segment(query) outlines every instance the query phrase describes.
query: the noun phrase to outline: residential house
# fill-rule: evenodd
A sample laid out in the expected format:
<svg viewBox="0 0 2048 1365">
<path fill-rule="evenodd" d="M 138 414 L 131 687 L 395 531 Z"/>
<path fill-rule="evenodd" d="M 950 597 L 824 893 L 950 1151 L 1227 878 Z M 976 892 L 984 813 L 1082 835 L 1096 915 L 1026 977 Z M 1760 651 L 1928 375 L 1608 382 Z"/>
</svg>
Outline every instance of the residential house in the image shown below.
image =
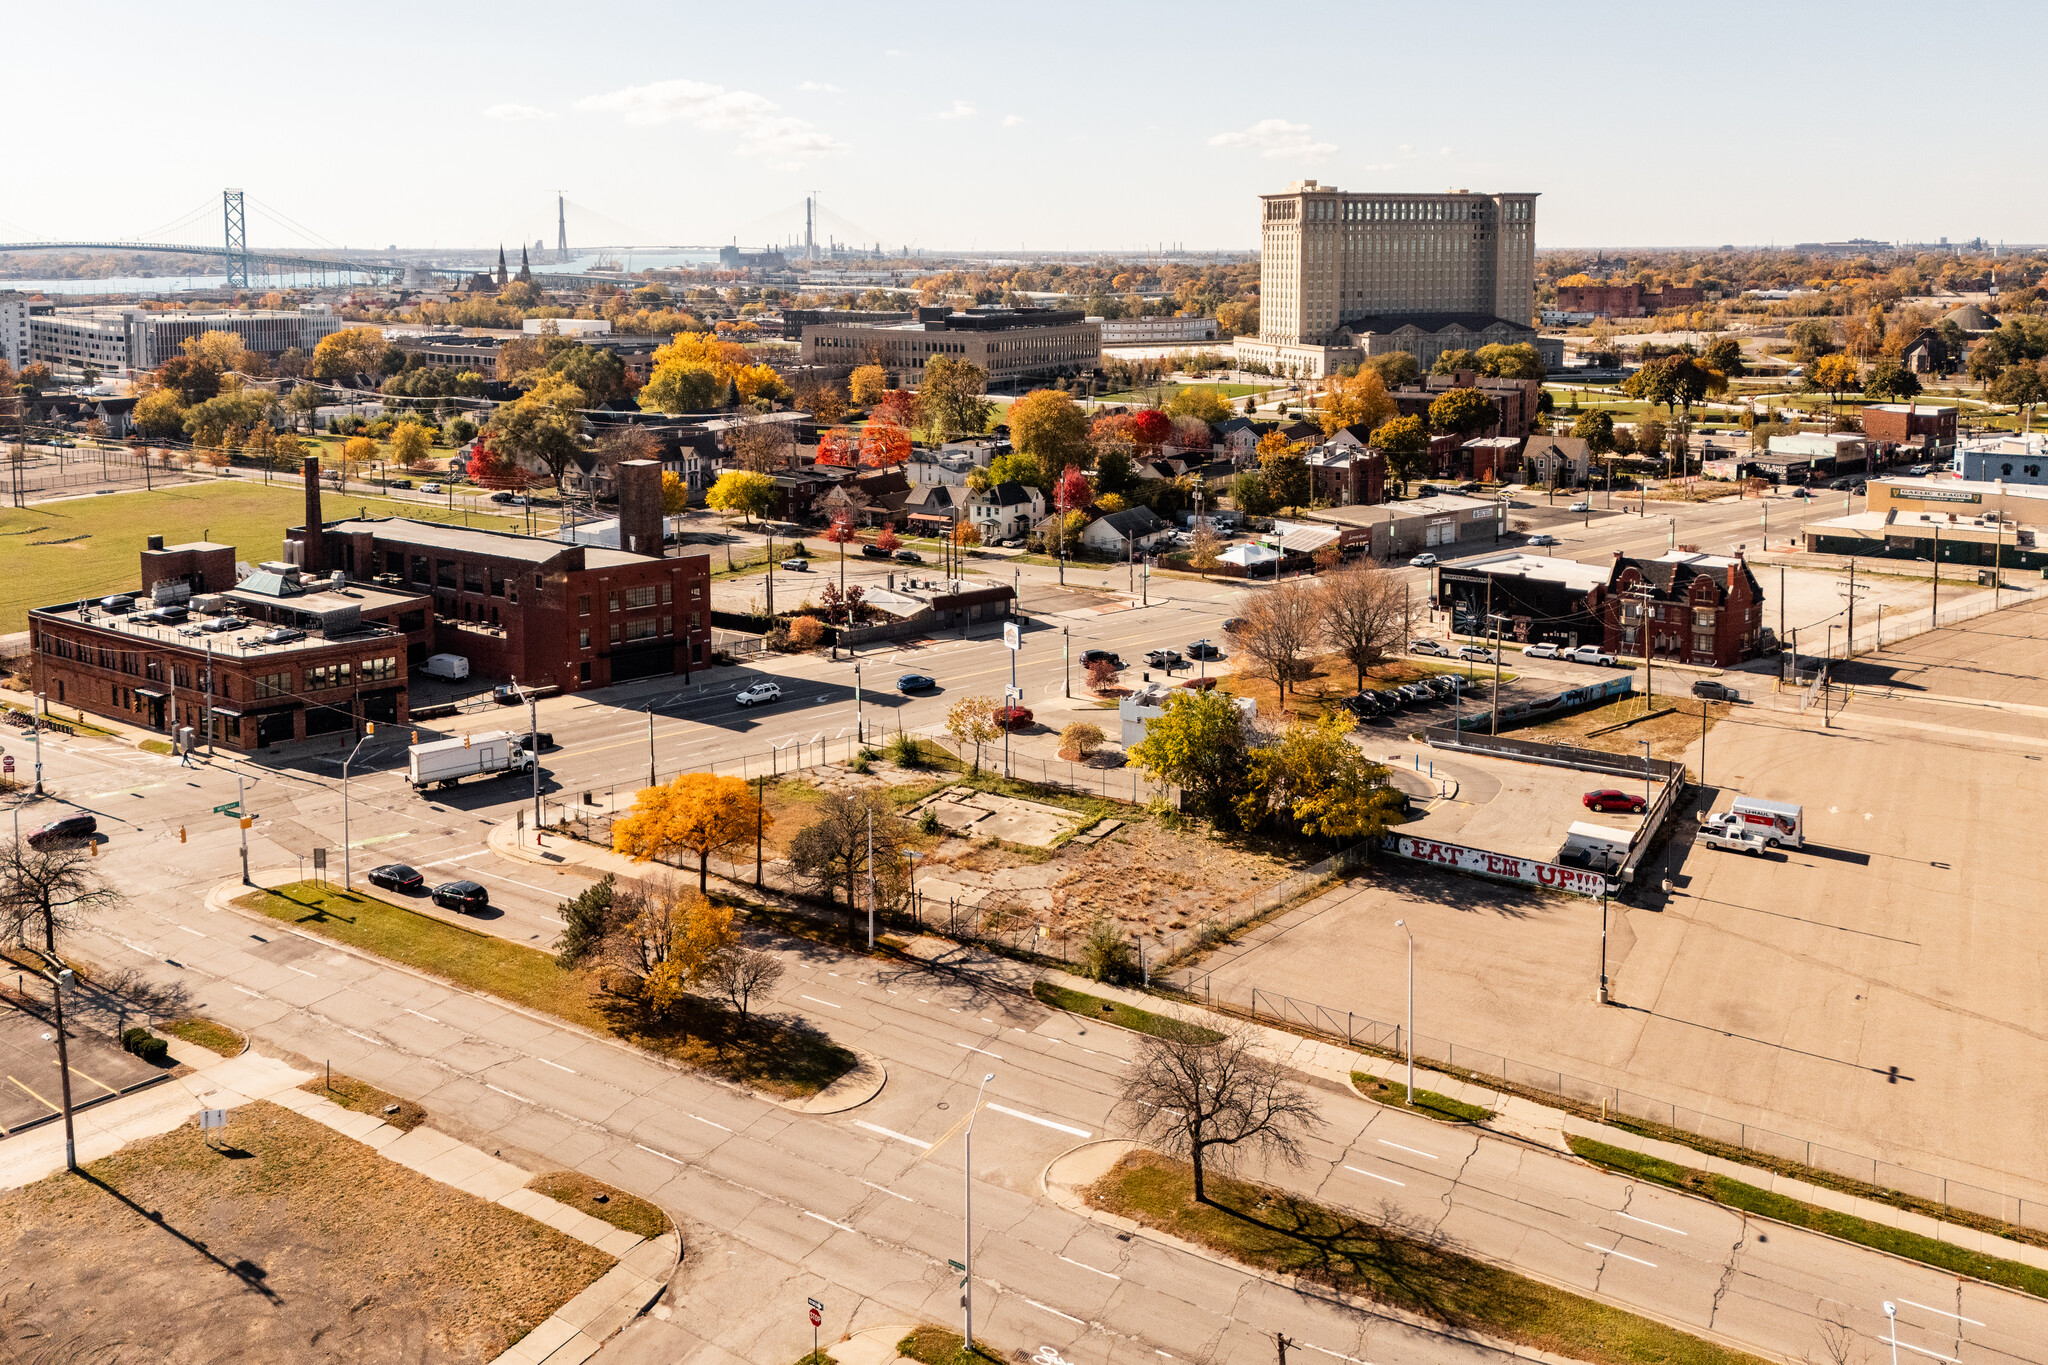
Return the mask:
<svg viewBox="0 0 2048 1365">
<path fill-rule="evenodd" d="M 983 544 L 993 544 L 1008 539 L 1026 537 L 1036 523 L 1045 516 L 1046 506 L 1043 493 L 1036 487 L 1012 481 L 1006 481 L 970 493 L 967 500 L 967 514 L 979 533 Z"/>
<path fill-rule="evenodd" d="M 1619 655 L 1652 656 L 1697 665 L 1728 667 L 1759 654 L 1762 644 L 1764 594 L 1741 554 L 1731 557 L 1674 550 L 1655 559 L 1628 558 L 1617 551 L 1604 596 L 1598 604 L 1604 623 L 1604 648 Z"/>
<path fill-rule="evenodd" d="M 1079 536 L 1083 545 L 1092 550 L 1121 557 L 1129 557 L 1134 551 L 1147 549 L 1171 530 L 1170 525 L 1150 508 L 1141 505 L 1106 515 L 1089 524 Z"/>
<path fill-rule="evenodd" d="M 1567 436 L 1536 435 L 1530 438 L 1523 452 L 1524 481 L 1530 484 L 1557 484 L 1579 487 L 1589 480 L 1591 458 L 1587 439 Z"/>
</svg>

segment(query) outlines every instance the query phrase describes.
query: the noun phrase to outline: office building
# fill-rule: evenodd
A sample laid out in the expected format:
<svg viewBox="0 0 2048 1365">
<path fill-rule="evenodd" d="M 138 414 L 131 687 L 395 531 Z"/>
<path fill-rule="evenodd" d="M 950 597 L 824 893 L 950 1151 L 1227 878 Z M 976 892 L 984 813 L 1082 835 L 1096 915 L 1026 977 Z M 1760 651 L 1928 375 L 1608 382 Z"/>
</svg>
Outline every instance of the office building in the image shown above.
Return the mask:
<svg viewBox="0 0 2048 1365">
<path fill-rule="evenodd" d="M 1219 335 L 1219 324 L 1214 317 L 1152 317 L 1117 319 L 1106 319 L 1090 317 L 1089 321 L 1101 323 L 1103 344 L 1110 345 L 1196 343 L 1216 340 Z"/>
<path fill-rule="evenodd" d="M 908 388 L 920 385 L 924 366 L 934 355 L 968 360 L 985 371 L 990 389 L 1012 388 L 1038 381 L 1089 374 L 1101 366 L 1102 324 L 1074 311 L 986 308 L 957 312 L 944 307 L 919 307 L 910 321 L 890 323 L 825 323 L 802 328 L 802 363 L 850 368 L 874 362 L 896 373 Z"/>
<path fill-rule="evenodd" d="M 56 305 L 47 301 L 30 299 L 25 295 L 11 291 L 0 295 L 0 358 L 17 371 L 29 363 L 30 319 L 54 313 Z"/>
<path fill-rule="evenodd" d="M 1319 376 L 1369 355 L 1408 350 L 1426 371 L 1442 351 L 1499 343 L 1537 343 L 1548 365 L 1562 364 L 1562 342 L 1542 344 L 1528 321 L 1534 314 L 1534 194 L 1475 194 L 1464 190 L 1434 195 L 1351 193 L 1304 179 L 1278 194 L 1262 196 L 1260 334 L 1234 342 L 1238 358 L 1283 373 Z"/>
<path fill-rule="evenodd" d="M 310 356 L 320 340 L 345 325 L 326 305 L 310 305 L 293 311 L 163 311 L 113 306 L 62 308 L 33 303 L 26 318 L 26 362 L 43 361 L 57 367 L 91 367 L 107 374 L 154 370 L 179 353 L 185 340 L 208 332 L 229 332 L 239 337 L 246 348 L 273 359 L 294 348 Z M 9 320 L 9 314 L 0 311 L 0 322 Z"/>
</svg>

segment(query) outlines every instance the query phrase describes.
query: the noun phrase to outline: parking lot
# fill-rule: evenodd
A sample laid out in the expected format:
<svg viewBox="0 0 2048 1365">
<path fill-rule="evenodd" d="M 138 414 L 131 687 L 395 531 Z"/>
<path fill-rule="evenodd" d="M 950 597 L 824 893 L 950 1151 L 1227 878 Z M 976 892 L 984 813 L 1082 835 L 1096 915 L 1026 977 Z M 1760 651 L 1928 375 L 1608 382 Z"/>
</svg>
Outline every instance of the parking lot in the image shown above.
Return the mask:
<svg viewBox="0 0 2048 1365">
<path fill-rule="evenodd" d="M 0 1007 L 0 1137 L 61 1112 L 61 1090 L 53 1029 L 47 1022 L 15 1008 Z M 73 1105 L 78 1106 L 130 1090 L 164 1074 L 161 1069 L 143 1062 L 111 1041 L 79 1030 L 74 1024 L 67 1029 Z"/>
<path fill-rule="evenodd" d="M 1557 862 L 1570 825 L 1578 821 L 1635 835 L 1643 817 L 1623 811 L 1597 812 L 1586 808 L 1581 800 L 1589 790 L 1616 789 L 1633 798 L 1643 795 L 1643 783 L 1569 769 L 1480 755 L 1429 750 L 1379 752 L 1369 737 L 1362 747 L 1392 767 L 1432 782 L 1439 793 L 1420 818 L 1402 826 L 1402 834 L 1454 843 L 1520 858 Z"/>
</svg>

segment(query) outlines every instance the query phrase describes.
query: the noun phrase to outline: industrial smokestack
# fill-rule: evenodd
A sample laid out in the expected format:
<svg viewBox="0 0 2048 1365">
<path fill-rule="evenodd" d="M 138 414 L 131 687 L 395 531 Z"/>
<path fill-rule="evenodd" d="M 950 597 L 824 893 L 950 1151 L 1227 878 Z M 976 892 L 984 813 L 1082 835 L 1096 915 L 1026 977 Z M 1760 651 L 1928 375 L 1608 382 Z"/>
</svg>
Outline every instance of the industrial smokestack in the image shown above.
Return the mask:
<svg viewBox="0 0 2048 1365">
<path fill-rule="evenodd" d="M 324 550 L 323 520 L 319 482 L 319 460 L 317 456 L 307 456 L 304 461 L 303 471 L 304 491 L 304 531 L 301 566 L 310 575 L 316 575 L 326 570 Z"/>
<path fill-rule="evenodd" d="M 619 548 L 630 553 L 659 557 L 663 556 L 663 469 L 660 462 L 652 460 L 622 461 L 616 468 L 619 515 Z"/>
</svg>

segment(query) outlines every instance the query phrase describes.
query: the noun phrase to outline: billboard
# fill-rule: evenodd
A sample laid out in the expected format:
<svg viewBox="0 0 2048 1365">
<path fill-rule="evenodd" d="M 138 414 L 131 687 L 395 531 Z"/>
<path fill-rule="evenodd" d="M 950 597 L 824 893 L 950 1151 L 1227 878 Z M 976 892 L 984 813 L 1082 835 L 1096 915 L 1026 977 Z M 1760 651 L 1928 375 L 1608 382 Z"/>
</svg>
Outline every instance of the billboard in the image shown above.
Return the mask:
<svg viewBox="0 0 2048 1365">
<path fill-rule="evenodd" d="M 1592 897 L 1606 896 L 1609 884 L 1603 873 L 1533 860 L 1438 841 L 1388 833 L 1381 845 L 1384 851 L 1406 859 L 1450 868 L 1480 876 Z"/>
</svg>

